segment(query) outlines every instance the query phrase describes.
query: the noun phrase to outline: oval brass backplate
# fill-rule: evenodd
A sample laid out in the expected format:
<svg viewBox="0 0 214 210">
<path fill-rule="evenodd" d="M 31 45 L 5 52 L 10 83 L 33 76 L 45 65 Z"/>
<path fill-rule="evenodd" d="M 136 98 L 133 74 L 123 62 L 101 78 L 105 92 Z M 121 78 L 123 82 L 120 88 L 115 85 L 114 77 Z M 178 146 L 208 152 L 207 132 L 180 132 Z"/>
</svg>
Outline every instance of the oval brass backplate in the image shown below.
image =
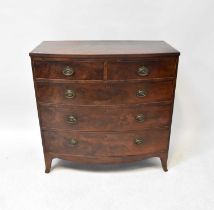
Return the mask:
<svg viewBox="0 0 214 210">
<path fill-rule="evenodd" d="M 63 74 L 66 76 L 72 76 L 74 73 L 74 69 L 68 66 L 66 66 L 63 70 Z"/>
<path fill-rule="evenodd" d="M 135 140 L 135 144 L 140 145 L 142 145 L 144 142 L 145 141 L 141 138 L 136 138 Z"/>
<path fill-rule="evenodd" d="M 68 98 L 74 98 L 75 96 L 75 92 L 73 90 L 69 89 L 65 91 L 65 97 Z"/>
<path fill-rule="evenodd" d="M 68 140 L 69 147 L 70 146 L 76 146 L 78 143 L 79 142 L 75 139 L 72 138 Z"/>
<path fill-rule="evenodd" d="M 142 123 L 144 122 L 145 118 L 146 117 L 142 114 L 138 114 L 135 119 L 136 119 L 137 122 Z"/>
<path fill-rule="evenodd" d="M 149 75 L 149 68 L 145 66 L 142 66 L 138 68 L 137 73 L 139 76 L 145 76 Z"/>
<path fill-rule="evenodd" d="M 147 95 L 147 91 L 143 89 L 140 89 L 138 90 L 136 95 L 139 97 L 145 97 Z"/>
<path fill-rule="evenodd" d="M 76 124 L 77 122 L 77 118 L 75 116 L 71 115 L 69 115 L 67 119 L 67 122 L 71 124 Z"/>
</svg>

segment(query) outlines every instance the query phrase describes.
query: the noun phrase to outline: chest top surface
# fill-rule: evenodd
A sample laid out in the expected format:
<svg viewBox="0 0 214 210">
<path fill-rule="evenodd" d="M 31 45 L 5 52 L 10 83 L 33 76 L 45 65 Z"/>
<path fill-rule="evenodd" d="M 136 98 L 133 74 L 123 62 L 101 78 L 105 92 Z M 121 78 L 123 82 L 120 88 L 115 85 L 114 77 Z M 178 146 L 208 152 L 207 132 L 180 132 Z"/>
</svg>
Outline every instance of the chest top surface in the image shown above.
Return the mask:
<svg viewBox="0 0 214 210">
<path fill-rule="evenodd" d="M 48 57 L 52 57 L 87 56 L 116 56 L 124 56 L 129 55 L 140 56 L 144 57 L 145 56 L 156 56 L 177 55 L 181 54 L 175 49 L 165 42 L 163 41 L 44 41 L 32 51 L 30 52 L 30 56 L 35 57 L 33 56 Z"/>
</svg>

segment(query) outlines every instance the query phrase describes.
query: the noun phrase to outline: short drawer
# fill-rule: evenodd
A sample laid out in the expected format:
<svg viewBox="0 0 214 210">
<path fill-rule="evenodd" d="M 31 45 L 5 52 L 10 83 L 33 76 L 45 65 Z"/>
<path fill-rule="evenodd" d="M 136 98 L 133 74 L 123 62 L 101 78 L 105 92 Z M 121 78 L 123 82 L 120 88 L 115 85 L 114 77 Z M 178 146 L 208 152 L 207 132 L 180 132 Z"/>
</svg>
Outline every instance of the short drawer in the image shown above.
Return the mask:
<svg viewBox="0 0 214 210">
<path fill-rule="evenodd" d="M 103 78 L 103 62 L 46 62 L 36 61 L 34 65 L 34 73 L 36 78 L 45 79 L 57 79 L 76 80 L 102 80 Z"/>
<path fill-rule="evenodd" d="M 157 78 L 172 77 L 176 77 L 177 65 L 177 59 L 175 58 L 167 58 L 165 59 L 152 60 L 132 61 L 111 62 L 109 62 L 107 66 L 108 70 L 108 72 L 107 76 L 109 80 L 118 80 L 139 79 L 146 79 Z"/>
<path fill-rule="evenodd" d="M 95 84 L 59 83 L 55 83 L 37 82 L 37 98 L 39 102 L 44 103 L 60 104 L 83 105 L 100 105 L 123 104 L 133 104 L 164 101 L 168 101 L 172 100 L 174 88 L 174 80 L 170 80 L 166 81 L 158 82 L 147 81 L 131 83 L 109 83 Z"/>
<path fill-rule="evenodd" d="M 40 105 L 39 110 L 40 108 L 41 125 L 43 129 L 58 129 L 71 130 L 94 131 L 119 131 L 136 130 L 140 130 L 144 128 L 149 128 L 165 126 L 169 126 L 171 117 L 172 104 L 163 104 L 155 105 L 147 104 L 145 105 L 134 105 L 126 107 L 122 107 L 112 106 L 114 107 L 106 106 L 48 106 Z"/>
<path fill-rule="evenodd" d="M 58 154 L 70 155 L 93 156 L 117 156 L 136 155 L 153 154 L 159 152 L 167 151 L 169 134 L 169 129 L 151 129 L 143 131 L 135 132 L 126 132 L 122 133 L 114 132 L 98 132 L 100 133 L 92 132 L 61 132 L 47 131 L 43 132 L 44 138 L 44 144 L 46 151 Z"/>
</svg>

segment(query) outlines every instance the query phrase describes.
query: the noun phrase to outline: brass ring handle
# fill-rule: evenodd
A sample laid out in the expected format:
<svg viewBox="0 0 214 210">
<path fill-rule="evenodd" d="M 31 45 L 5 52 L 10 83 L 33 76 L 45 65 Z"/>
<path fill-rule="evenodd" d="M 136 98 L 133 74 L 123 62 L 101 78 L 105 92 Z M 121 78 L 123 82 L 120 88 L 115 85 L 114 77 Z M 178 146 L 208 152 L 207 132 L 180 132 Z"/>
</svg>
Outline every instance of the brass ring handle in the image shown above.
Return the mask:
<svg viewBox="0 0 214 210">
<path fill-rule="evenodd" d="M 69 139 L 68 142 L 69 146 L 75 146 L 79 143 L 78 142 L 77 140 L 72 138 L 73 139 Z"/>
<path fill-rule="evenodd" d="M 74 98 L 75 96 L 75 92 L 72 90 L 69 89 L 65 91 L 65 97 L 68 98 Z"/>
<path fill-rule="evenodd" d="M 138 68 L 137 73 L 139 76 L 145 76 L 149 75 L 149 68 L 145 67 L 146 66 L 142 66 Z"/>
<path fill-rule="evenodd" d="M 68 66 L 67 66 L 63 69 L 62 73 L 66 76 L 72 76 L 74 73 L 74 69 Z"/>
<path fill-rule="evenodd" d="M 146 117 L 142 114 L 138 114 L 135 119 L 136 119 L 137 122 L 142 123 L 144 122 L 145 118 Z"/>
<path fill-rule="evenodd" d="M 134 142 L 136 143 L 134 144 L 141 145 L 144 143 L 144 140 L 141 138 L 136 138 Z"/>
<path fill-rule="evenodd" d="M 147 91 L 143 89 L 140 89 L 138 90 L 136 95 L 139 97 L 145 97 L 147 95 Z"/>
<path fill-rule="evenodd" d="M 144 142 L 145 141 L 141 138 L 136 138 L 135 140 L 135 144 L 138 145 L 142 145 Z"/>
<path fill-rule="evenodd" d="M 77 118 L 75 116 L 71 115 L 69 115 L 67 119 L 67 122 L 71 124 L 76 124 L 77 122 Z"/>
</svg>

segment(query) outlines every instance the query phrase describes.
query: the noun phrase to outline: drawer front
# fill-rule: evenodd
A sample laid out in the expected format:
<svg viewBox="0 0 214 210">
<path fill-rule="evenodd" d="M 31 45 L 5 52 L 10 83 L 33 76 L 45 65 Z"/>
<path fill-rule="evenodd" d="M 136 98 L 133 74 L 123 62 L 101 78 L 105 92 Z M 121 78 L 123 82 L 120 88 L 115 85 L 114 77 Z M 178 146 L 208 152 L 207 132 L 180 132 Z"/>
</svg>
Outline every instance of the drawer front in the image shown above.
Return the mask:
<svg viewBox="0 0 214 210">
<path fill-rule="evenodd" d="M 162 126 L 167 126 L 170 124 L 171 112 L 171 104 L 159 105 L 150 105 L 140 105 L 125 107 L 121 107 L 115 106 L 111 107 L 91 106 L 62 106 L 58 107 L 54 106 L 47 106 L 41 105 L 40 107 L 42 127 L 46 129 L 60 129 L 71 130 L 94 131 L 117 131 L 136 130 L 140 130 L 144 128 L 150 128 Z"/>
<path fill-rule="evenodd" d="M 100 133 L 90 132 L 62 132 L 44 131 L 44 143 L 46 151 L 58 154 L 76 155 L 87 156 L 118 156 L 137 155 L 152 154 L 158 152 L 167 151 L 169 134 L 169 130 L 165 129 L 154 129 L 152 130 L 148 130 L 137 132 L 128 132 L 120 133 L 114 132 L 108 133 L 98 132 Z"/>
<path fill-rule="evenodd" d="M 170 81 L 156 82 L 149 82 L 125 83 L 117 83 L 95 84 L 79 84 L 75 83 L 71 84 L 65 83 L 52 83 L 41 82 L 37 83 L 37 97 L 39 102 L 46 103 L 61 104 L 84 105 L 100 105 L 123 104 L 135 104 L 151 102 L 167 101 L 172 100 L 173 93 L 174 87 L 174 80 L 168 80 Z"/>
<path fill-rule="evenodd" d="M 38 61 L 34 63 L 35 75 L 36 78 L 53 79 L 57 79 L 76 80 L 102 80 L 103 78 L 103 62 L 42 62 Z"/>
<path fill-rule="evenodd" d="M 166 58 L 168 59 L 152 60 L 144 60 L 136 62 L 109 62 L 107 66 L 108 70 L 108 79 L 111 80 L 117 80 L 138 79 L 146 79 L 157 78 L 172 77 L 176 77 L 177 65 L 177 59 L 173 58 Z"/>
</svg>

